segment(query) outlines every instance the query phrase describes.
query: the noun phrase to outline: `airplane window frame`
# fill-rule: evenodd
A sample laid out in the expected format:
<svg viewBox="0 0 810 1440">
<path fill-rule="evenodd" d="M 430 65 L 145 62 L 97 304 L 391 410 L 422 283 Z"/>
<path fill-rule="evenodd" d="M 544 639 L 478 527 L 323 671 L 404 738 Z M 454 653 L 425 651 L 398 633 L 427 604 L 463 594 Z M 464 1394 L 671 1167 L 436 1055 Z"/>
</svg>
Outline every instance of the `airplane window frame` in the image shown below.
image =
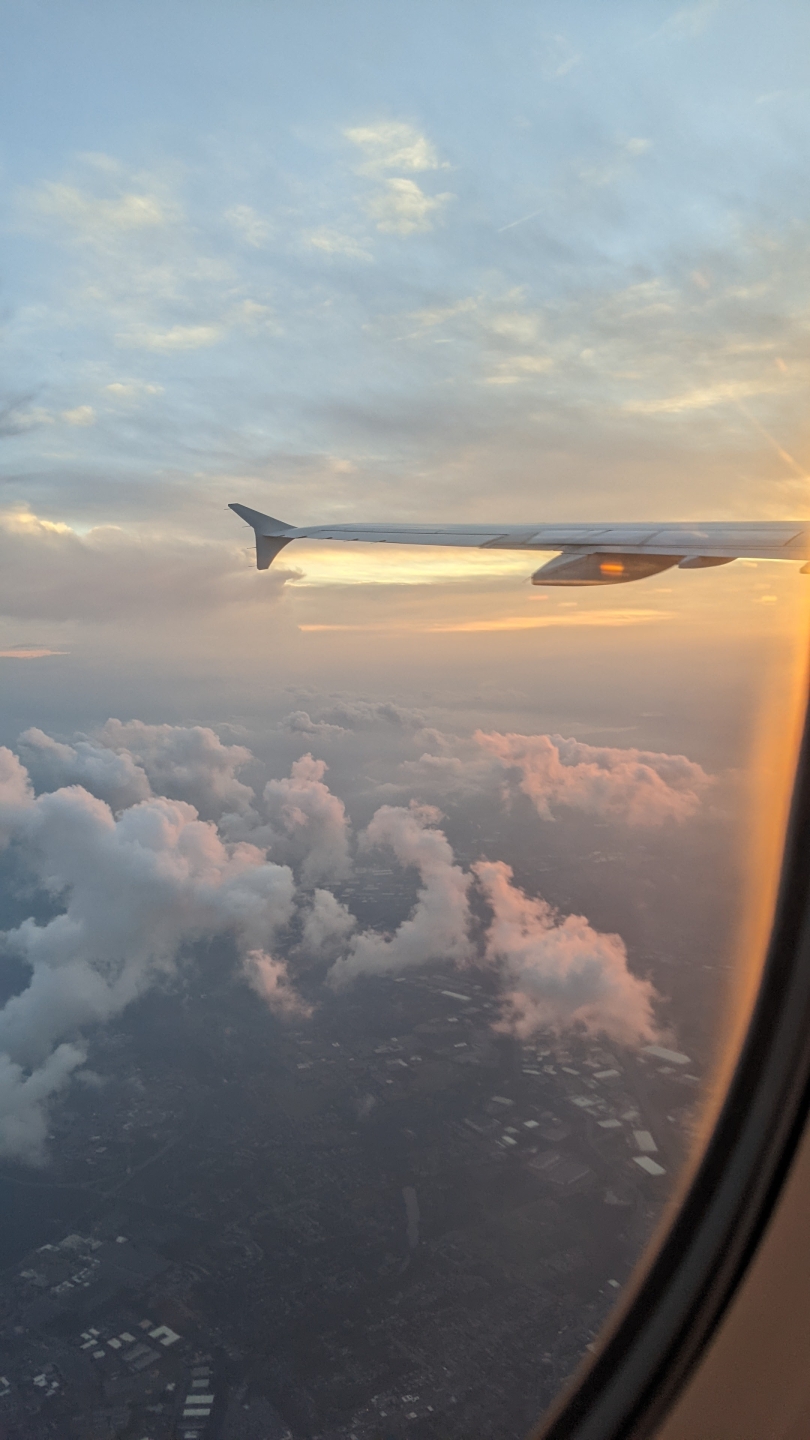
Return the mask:
<svg viewBox="0 0 810 1440">
<path fill-rule="evenodd" d="M 754 1008 L 734 1071 L 716 1121 L 679 1208 L 660 1243 L 603 1336 L 592 1361 L 532 1431 L 533 1440 L 644 1440 L 653 1435 L 683 1390 L 724 1317 L 756 1253 L 780 1197 L 810 1112 L 810 710 L 806 707 L 772 927 Z"/>
</svg>

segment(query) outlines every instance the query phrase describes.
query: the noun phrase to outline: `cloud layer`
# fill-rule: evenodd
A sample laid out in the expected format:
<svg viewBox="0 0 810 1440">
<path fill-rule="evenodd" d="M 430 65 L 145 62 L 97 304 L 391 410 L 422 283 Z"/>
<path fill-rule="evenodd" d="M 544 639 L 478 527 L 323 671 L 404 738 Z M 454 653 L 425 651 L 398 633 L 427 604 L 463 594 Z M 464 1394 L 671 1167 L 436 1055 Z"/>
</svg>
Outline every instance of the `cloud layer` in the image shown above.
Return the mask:
<svg viewBox="0 0 810 1440">
<path fill-rule="evenodd" d="M 0 1153 L 35 1163 L 43 1158 L 49 1102 L 85 1062 L 94 1029 L 192 961 L 195 943 L 221 936 L 235 945 L 241 977 L 283 1019 L 306 1019 L 313 1005 L 299 993 L 290 964 L 326 981 L 324 996 L 367 977 L 400 974 L 435 963 L 488 971 L 500 997 L 499 1029 L 523 1038 L 542 1030 L 581 1030 L 632 1046 L 657 1036 L 652 984 L 632 973 L 622 938 L 597 931 L 583 915 L 558 916 L 545 900 L 517 888 L 509 865 L 485 858 L 467 868 L 458 862 L 435 805 L 379 804 L 355 845 L 359 866 L 380 849 L 419 879 L 415 903 L 392 932 L 358 927 L 357 919 L 331 888 L 353 871 L 355 842 L 345 803 L 327 784 L 327 763 L 308 752 L 292 762 L 289 774 L 269 778 L 259 794 L 239 776 L 257 773 L 258 760 L 245 745 L 227 744 L 210 728 L 110 719 L 93 734 L 60 741 L 33 727 L 19 737 L 20 756 L 0 746 L 0 846 L 13 843 L 34 885 L 58 904 L 58 913 L 40 922 L 32 915 L 2 937 L 5 950 L 27 966 L 29 982 L 0 1009 Z M 322 719 L 288 717 L 278 732 L 288 744 L 302 733 L 341 752 L 356 734 L 366 754 L 369 728 L 380 734 L 383 755 L 393 735 L 401 748 L 429 741 L 439 755 L 423 756 L 410 773 L 411 783 L 509 805 L 513 786 L 524 791 L 543 820 L 565 805 L 617 823 L 647 826 L 690 819 L 710 778 L 686 757 L 587 745 L 558 737 L 476 732 L 459 758 L 453 738 L 424 728 L 422 713 L 385 705 L 334 702 Z"/>
</svg>

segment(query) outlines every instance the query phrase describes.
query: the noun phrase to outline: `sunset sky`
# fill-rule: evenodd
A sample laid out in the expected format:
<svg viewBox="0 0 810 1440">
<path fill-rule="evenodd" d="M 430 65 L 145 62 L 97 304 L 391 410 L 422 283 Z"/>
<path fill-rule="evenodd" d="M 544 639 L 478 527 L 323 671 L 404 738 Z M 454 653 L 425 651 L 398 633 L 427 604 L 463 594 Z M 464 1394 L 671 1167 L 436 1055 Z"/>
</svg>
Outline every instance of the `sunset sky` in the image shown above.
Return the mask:
<svg viewBox="0 0 810 1440">
<path fill-rule="evenodd" d="M 268 576 L 251 570 L 249 533 L 225 507 L 234 498 L 292 522 L 397 518 L 471 520 L 774 518 L 807 514 L 808 103 L 806 6 L 710 2 L 692 5 L 154 4 L 12 4 L 6 9 L 2 88 L 4 233 L 0 666 L 8 694 L 4 736 L 41 716 L 69 727 L 115 711 L 221 716 L 270 706 L 280 685 L 387 692 L 438 688 L 455 704 L 490 684 L 501 694 L 546 658 L 559 676 L 558 651 L 578 671 L 626 663 L 654 687 L 657 656 L 668 651 L 667 677 L 713 634 L 738 638 L 740 670 L 788 628 L 804 585 L 793 567 L 739 565 L 711 576 L 678 576 L 605 593 L 532 591 L 521 556 L 296 545 Z"/>
<path fill-rule="evenodd" d="M 281 1018 L 310 1013 L 294 986 L 297 934 L 331 965 L 327 987 L 436 960 L 506 966 L 505 1028 L 586 1024 L 630 1045 L 659 1036 L 654 1006 L 670 1002 L 638 968 L 634 944 L 682 942 L 697 965 L 737 903 L 717 878 L 748 830 L 738 822 L 764 700 L 783 706 L 810 584 L 795 565 L 746 561 L 702 574 L 672 571 L 626 588 L 542 591 L 527 582 L 538 560 L 512 553 L 293 544 L 267 574 L 255 571 L 251 534 L 227 507 L 234 500 L 294 523 L 384 519 L 506 522 L 808 518 L 810 14 L 803 3 L 372 3 L 11 3 L 5 6 L 0 86 L 3 239 L 0 546 L 0 804 L 0 845 L 9 841 L 3 941 L 16 966 L 0 1007 L 0 1153 L 42 1159 L 49 1100 L 89 1055 L 87 1036 L 165 976 L 189 945 L 230 934 L 245 979 Z M 376 842 L 422 886 L 412 914 L 367 931 L 331 891 Z M 598 840 L 616 862 L 616 885 L 576 887 Z M 557 845 L 573 876 L 548 903 L 538 856 Z M 691 903 L 682 931 L 669 876 L 681 861 Z M 625 878 L 622 855 L 648 858 L 656 880 Z M 483 815 L 499 833 L 476 859 Z"/>
</svg>

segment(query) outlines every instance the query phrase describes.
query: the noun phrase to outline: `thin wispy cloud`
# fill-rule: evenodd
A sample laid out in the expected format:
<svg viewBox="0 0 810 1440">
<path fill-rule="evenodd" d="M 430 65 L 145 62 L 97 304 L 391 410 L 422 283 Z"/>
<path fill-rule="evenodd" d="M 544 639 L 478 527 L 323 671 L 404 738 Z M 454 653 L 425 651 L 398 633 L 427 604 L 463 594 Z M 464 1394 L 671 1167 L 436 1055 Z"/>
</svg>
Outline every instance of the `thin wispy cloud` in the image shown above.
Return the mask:
<svg viewBox="0 0 810 1440">
<path fill-rule="evenodd" d="M 607 610 L 597 611 L 579 611 L 538 616 L 524 615 L 463 620 L 441 624 L 425 622 L 374 622 L 350 624 L 315 623 L 300 623 L 298 629 L 305 633 L 334 632 L 357 633 L 375 633 L 462 634 L 512 632 L 557 628 L 604 627 L 618 627 L 667 621 L 674 618 L 674 612 L 641 609 Z"/>
</svg>

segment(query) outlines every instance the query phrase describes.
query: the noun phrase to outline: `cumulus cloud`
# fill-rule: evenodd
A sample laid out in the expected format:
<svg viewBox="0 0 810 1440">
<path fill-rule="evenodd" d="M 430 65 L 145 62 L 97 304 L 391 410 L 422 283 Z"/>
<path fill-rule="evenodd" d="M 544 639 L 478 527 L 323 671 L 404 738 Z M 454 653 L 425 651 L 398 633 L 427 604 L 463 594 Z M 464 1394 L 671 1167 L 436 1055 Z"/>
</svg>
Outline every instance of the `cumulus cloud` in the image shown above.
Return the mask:
<svg viewBox="0 0 810 1440">
<path fill-rule="evenodd" d="M 559 805 L 613 818 L 638 826 L 657 826 L 669 819 L 681 822 L 695 813 L 711 780 L 701 766 L 683 756 L 629 749 L 597 747 L 559 736 L 488 733 L 477 731 L 473 739 L 506 769 L 520 773 L 520 788 L 531 800 L 541 818 L 551 819 L 554 808 Z"/>
<path fill-rule="evenodd" d="M 103 799 L 115 811 L 150 797 L 152 792 L 147 775 L 128 752 L 118 753 L 82 738 L 72 745 L 58 742 L 35 726 L 20 734 L 18 744 L 30 774 L 39 791 L 74 784 L 82 785 L 97 797 Z"/>
<path fill-rule="evenodd" d="M 393 974 L 429 964 L 488 965 L 501 978 L 501 1028 L 524 1037 L 540 1029 L 582 1029 L 628 1045 L 655 1038 L 653 987 L 631 973 L 621 937 L 598 933 L 583 916 L 560 917 L 540 898 L 532 899 L 516 887 L 508 865 L 483 860 L 467 871 L 457 862 L 436 808 L 420 804 L 380 806 L 360 839 L 362 851 L 385 846 L 420 878 L 416 904 L 393 933 L 357 929 L 357 919 L 322 882 L 349 873 L 351 832 L 344 804 L 325 784 L 326 763 L 308 753 L 292 764 L 290 776 L 267 781 L 261 803 L 237 775 L 254 758 L 244 746 L 226 744 L 208 727 L 160 725 L 111 719 L 94 734 L 65 744 L 32 727 L 19 740 L 31 773 L 14 753 L 0 747 L 0 843 L 14 840 L 33 880 L 63 906 L 46 924 L 29 917 L 3 937 L 5 948 L 30 967 L 29 983 L 0 1010 L 0 1153 L 35 1163 L 43 1158 L 48 1103 L 84 1065 L 90 1028 L 114 1017 L 176 967 L 197 940 L 232 936 L 247 984 L 282 1018 L 306 1017 L 312 1008 L 298 993 L 277 945 L 290 945 L 289 925 L 298 904 L 298 958 L 329 961 L 328 986 L 337 991 L 361 976 Z M 704 772 L 682 757 L 600 749 L 557 737 L 478 734 L 460 759 L 446 736 L 422 732 L 442 754 L 430 757 L 434 785 L 474 793 L 519 783 L 543 815 L 562 803 L 644 825 L 692 814 Z M 341 701 L 329 716 L 409 732 L 421 718 L 416 711 Z M 471 907 L 476 892 L 493 917 L 483 933 Z M 297 895 L 293 865 L 304 890 Z"/>
<path fill-rule="evenodd" d="M 47 1101 L 68 1084 L 75 1070 L 84 1063 L 87 1054 L 83 1048 L 75 1044 L 63 1043 L 57 1047 L 42 1065 L 29 1073 L 7 1056 L 0 1053 L 0 1155 L 33 1162 L 41 1159 L 47 1137 Z"/>
<path fill-rule="evenodd" d="M 414 911 L 390 936 L 367 930 L 354 938 L 346 955 L 337 961 L 329 973 L 329 984 L 337 990 L 362 974 L 386 974 L 417 967 L 437 959 L 458 964 L 469 962 L 473 953 L 469 934 L 470 920 L 468 893 L 471 877 L 455 864 L 452 849 L 444 833 L 435 826 L 441 815 L 431 806 L 382 807 L 375 813 L 361 840 L 365 849 L 381 844 L 392 848 L 401 865 L 416 867 L 422 884 Z"/>
<path fill-rule="evenodd" d="M 227 811 L 241 813 L 250 812 L 255 797 L 252 789 L 236 778 L 236 773 L 253 759 L 250 749 L 239 745 L 225 745 L 213 729 L 200 726 L 150 725 L 137 720 L 123 722 L 111 717 L 97 733 L 98 744 L 142 767 L 155 792 L 191 802 L 204 818 L 215 818 Z"/>
<path fill-rule="evenodd" d="M 349 842 L 349 824 L 343 802 L 322 782 L 328 766 L 307 753 L 292 765 L 290 777 L 270 780 L 265 786 L 263 796 L 270 824 L 283 840 L 285 858 L 300 866 L 301 881 L 305 884 L 313 884 L 326 879 L 341 879 L 350 872 Z"/>
<path fill-rule="evenodd" d="M 549 820 L 563 807 L 637 826 L 659 826 L 667 820 L 682 822 L 695 814 L 714 780 L 700 765 L 684 756 L 619 747 L 598 747 L 557 735 L 529 735 L 476 731 L 470 741 L 425 730 L 431 749 L 414 760 L 401 762 L 402 788 L 417 787 L 420 793 L 464 798 L 489 794 L 508 806 L 517 788 L 529 797 L 541 818 Z"/>
<path fill-rule="evenodd" d="M 156 793 L 191 803 L 203 819 L 217 819 L 227 812 L 253 815 L 254 791 L 236 778 L 236 772 L 254 758 L 244 746 L 223 744 L 217 733 L 205 726 L 150 725 L 136 720 L 124 722 L 111 717 L 92 739 L 80 736 L 71 744 L 59 742 L 35 727 L 23 732 L 18 743 L 34 783 L 39 791 L 77 783 L 108 803 L 114 811 L 133 804 Z"/>
<path fill-rule="evenodd" d="M 628 966 L 626 949 L 620 936 L 597 933 L 583 916 L 558 917 L 543 899 L 532 899 L 514 885 L 511 867 L 501 862 L 480 862 L 473 867 L 477 882 L 494 915 L 485 937 L 485 960 L 501 970 L 504 989 L 500 1027 L 525 1039 L 540 1029 L 564 1030 L 578 1028 L 592 1035 L 603 1034 L 618 1043 L 633 1045 L 653 1040 L 657 1034 L 653 1015 L 654 989 L 651 983 L 633 975 Z"/>
<path fill-rule="evenodd" d="M 316 956 L 327 955 L 339 949 L 356 927 L 356 920 L 349 910 L 329 891 L 318 888 L 314 892 L 311 904 L 304 910 L 302 932 L 302 945 L 305 951 Z"/>
<path fill-rule="evenodd" d="M 405 729 L 422 727 L 425 723 L 425 715 L 417 709 L 400 705 L 390 701 L 378 702 L 345 699 L 336 701 L 322 710 L 319 721 L 351 729 L 367 729 L 382 724 Z"/>
<path fill-rule="evenodd" d="M 304 710 L 297 710 L 284 717 L 281 723 L 282 727 L 294 734 L 299 734 L 322 739 L 336 738 L 347 733 L 346 727 L 312 719 L 308 711 Z"/>
<path fill-rule="evenodd" d="M 294 883 L 290 868 L 269 862 L 261 849 L 246 843 L 226 844 L 212 823 L 201 820 L 192 805 L 160 795 L 141 800 L 115 817 L 106 803 L 76 784 L 35 797 L 23 765 L 4 748 L 0 752 L 0 818 L 6 835 L 15 839 L 40 885 L 63 900 L 64 909 L 43 925 L 30 918 L 4 935 L 5 946 L 30 967 L 30 982 L 0 1010 L 0 1097 L 6 1122 L 0 1131 L 6 1153 L 29 1161 L 41 1158 L 44 1105 L 83 1060 L 82 1032 L 119 1013 L 162 975 L 171 974 L 184 948 L 205 937 L 232 935 L 253 984 L 279 1013 L 292 1014 L 297 1002 L 282 966 L 267 953 L 277 931 L 288 923 L 294 908 Z M 247 957 L 261 953 L 262 963 Z"/>
<path fill-rule="evenodd" d="M 6 747 L 0 745 L 0 845 L 7 844 L 22 813 L 28 810 L 33 803 L 34 793 L 28 773 L 16 755 Z"/>
<path fill-rule="evenodd" d="M 273 1012 L 285 1018 L 308 1018 L 312 1013 L 312 1006 L 306 1003 L 293 986 L 284 961 L 274 958 L 265 951 L 257 949 L 248 952 L 244 958 L 243 969 L 250 985 L 268 1005 Z"/>
</svg>

